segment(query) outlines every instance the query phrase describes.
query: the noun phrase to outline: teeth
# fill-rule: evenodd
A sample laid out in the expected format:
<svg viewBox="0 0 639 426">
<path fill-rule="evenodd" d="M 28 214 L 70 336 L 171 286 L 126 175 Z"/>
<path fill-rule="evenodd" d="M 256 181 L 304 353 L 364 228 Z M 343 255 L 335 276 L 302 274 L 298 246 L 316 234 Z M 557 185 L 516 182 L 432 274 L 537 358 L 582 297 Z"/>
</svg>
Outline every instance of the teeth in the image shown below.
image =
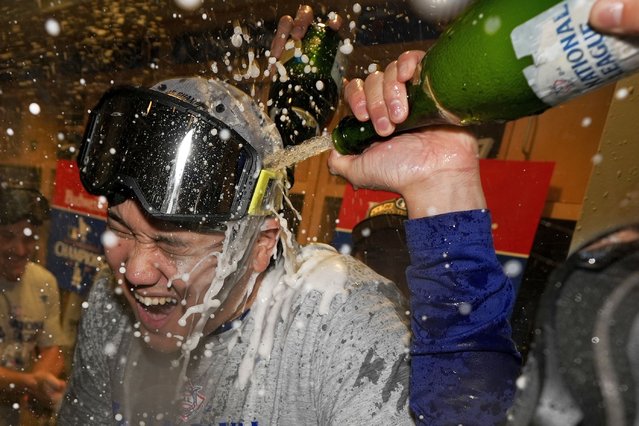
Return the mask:
<svg viewBox="0 0 639 426">
<path fill-rule="evenodd" d="M 169 297 L 152 297 L 142 296 L 134 292 L 135 299 L 144 305 L 147 306 L 163 305 L 170 304 L 177 304 L 177 299 Z"/>
</svg>

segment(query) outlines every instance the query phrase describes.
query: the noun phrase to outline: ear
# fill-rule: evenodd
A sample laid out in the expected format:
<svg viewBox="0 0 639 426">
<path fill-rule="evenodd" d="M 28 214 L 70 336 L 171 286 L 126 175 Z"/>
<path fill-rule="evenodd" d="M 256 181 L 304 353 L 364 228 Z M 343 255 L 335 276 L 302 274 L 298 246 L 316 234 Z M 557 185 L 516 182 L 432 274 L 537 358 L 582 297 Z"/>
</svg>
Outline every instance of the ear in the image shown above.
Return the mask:
<svg viewBox="0 0 639 426">
<path fill-rule="evenodd" d="M 280 229 L 278 220 L 274 218 L 267 218 L 262 227 L 254 248 L 253 267 L 254 271 L 260 273 L 267 269 L 279 238 L 279 233 Z"/>
</svg>

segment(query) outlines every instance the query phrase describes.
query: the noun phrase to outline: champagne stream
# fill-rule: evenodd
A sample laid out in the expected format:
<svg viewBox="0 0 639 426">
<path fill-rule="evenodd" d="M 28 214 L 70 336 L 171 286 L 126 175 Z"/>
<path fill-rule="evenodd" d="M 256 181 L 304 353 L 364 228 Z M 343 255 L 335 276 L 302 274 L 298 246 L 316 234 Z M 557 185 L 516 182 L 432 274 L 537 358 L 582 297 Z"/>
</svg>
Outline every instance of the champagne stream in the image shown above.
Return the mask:
<svg viewBox="0 0 639 426">
<path fill-rule="evenodd" d="M 298 145 L 292 146 L 284 150 L 276 152 L 266 157 L 264 161 L 264 167 L 271 169 L 280 169 L 291 166 L 306 159 L 319 154 L 333 147 L 332 139 L 329 133 L 325 135 L 317 136 L 309 139 Z"/>
</svg>

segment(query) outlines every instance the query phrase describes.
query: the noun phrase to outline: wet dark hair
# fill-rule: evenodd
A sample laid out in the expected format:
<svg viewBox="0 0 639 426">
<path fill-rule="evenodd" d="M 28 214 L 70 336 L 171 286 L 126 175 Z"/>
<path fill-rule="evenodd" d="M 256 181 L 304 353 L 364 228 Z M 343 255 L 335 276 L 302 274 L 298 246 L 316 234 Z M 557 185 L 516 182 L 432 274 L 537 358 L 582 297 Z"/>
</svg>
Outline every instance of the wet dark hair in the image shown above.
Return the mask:
<svg viewBox="0 0 639 426">
<path fill-rule="evenodd" d="M 4 187 L 0 186 L 0 225 L 10 225 L 26 219 L 31 223 L 35 225 L 40 225 L 49 217 L 49 204 L 46 198 L 37 190 L 28 188 L 20 188 Z"/>
</svg>

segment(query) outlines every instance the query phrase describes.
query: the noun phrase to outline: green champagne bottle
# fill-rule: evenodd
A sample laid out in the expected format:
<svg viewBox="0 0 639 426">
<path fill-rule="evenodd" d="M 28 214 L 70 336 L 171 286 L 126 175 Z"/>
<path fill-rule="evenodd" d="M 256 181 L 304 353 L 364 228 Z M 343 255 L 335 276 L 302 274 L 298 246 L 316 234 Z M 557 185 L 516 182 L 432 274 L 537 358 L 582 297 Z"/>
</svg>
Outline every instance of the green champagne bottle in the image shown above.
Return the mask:
<svg viewBox="0 0 639 426">
<path fill-rule="evenodd" d="M 532 1 L 494 0 L 479 0 L 451 24 L 427 53 L 413 79 L 407 87 L 410 110 L 408 119 L 397 127 L 398 132 L 423 126 L 442 124 L 466 125 L 492 121 L 505 121 L 540 113 L 551 107 L 622 77 L 639 68 L 639 40 L 615 38 L 597 33 L 587 25 L 589 12 L 595 0 L 536 0 Z M 380 139 L 370 122 L 361 122 L 353 117 L 345 117 L 332 132 L 333 145 L 341 154 L 355 154 L 361 152 L 374 141 Z"/>
<path fill-rule="evenodd" d="M 282 76 L 276 75 L 269 91 L 268 109 L 270 117 L 275 123 L 282 137 L 285 146 L 296 145 L 312 137 L 319 135 L 335 113 L 340 91 L 338 84 L 340 80 L 338 66 L 336 59 L 340 38 L 336 32 L 321 23 L 313 23 L 309 28 L 297 52 L 283 63 L 286 73 Z"/>
</svg>

